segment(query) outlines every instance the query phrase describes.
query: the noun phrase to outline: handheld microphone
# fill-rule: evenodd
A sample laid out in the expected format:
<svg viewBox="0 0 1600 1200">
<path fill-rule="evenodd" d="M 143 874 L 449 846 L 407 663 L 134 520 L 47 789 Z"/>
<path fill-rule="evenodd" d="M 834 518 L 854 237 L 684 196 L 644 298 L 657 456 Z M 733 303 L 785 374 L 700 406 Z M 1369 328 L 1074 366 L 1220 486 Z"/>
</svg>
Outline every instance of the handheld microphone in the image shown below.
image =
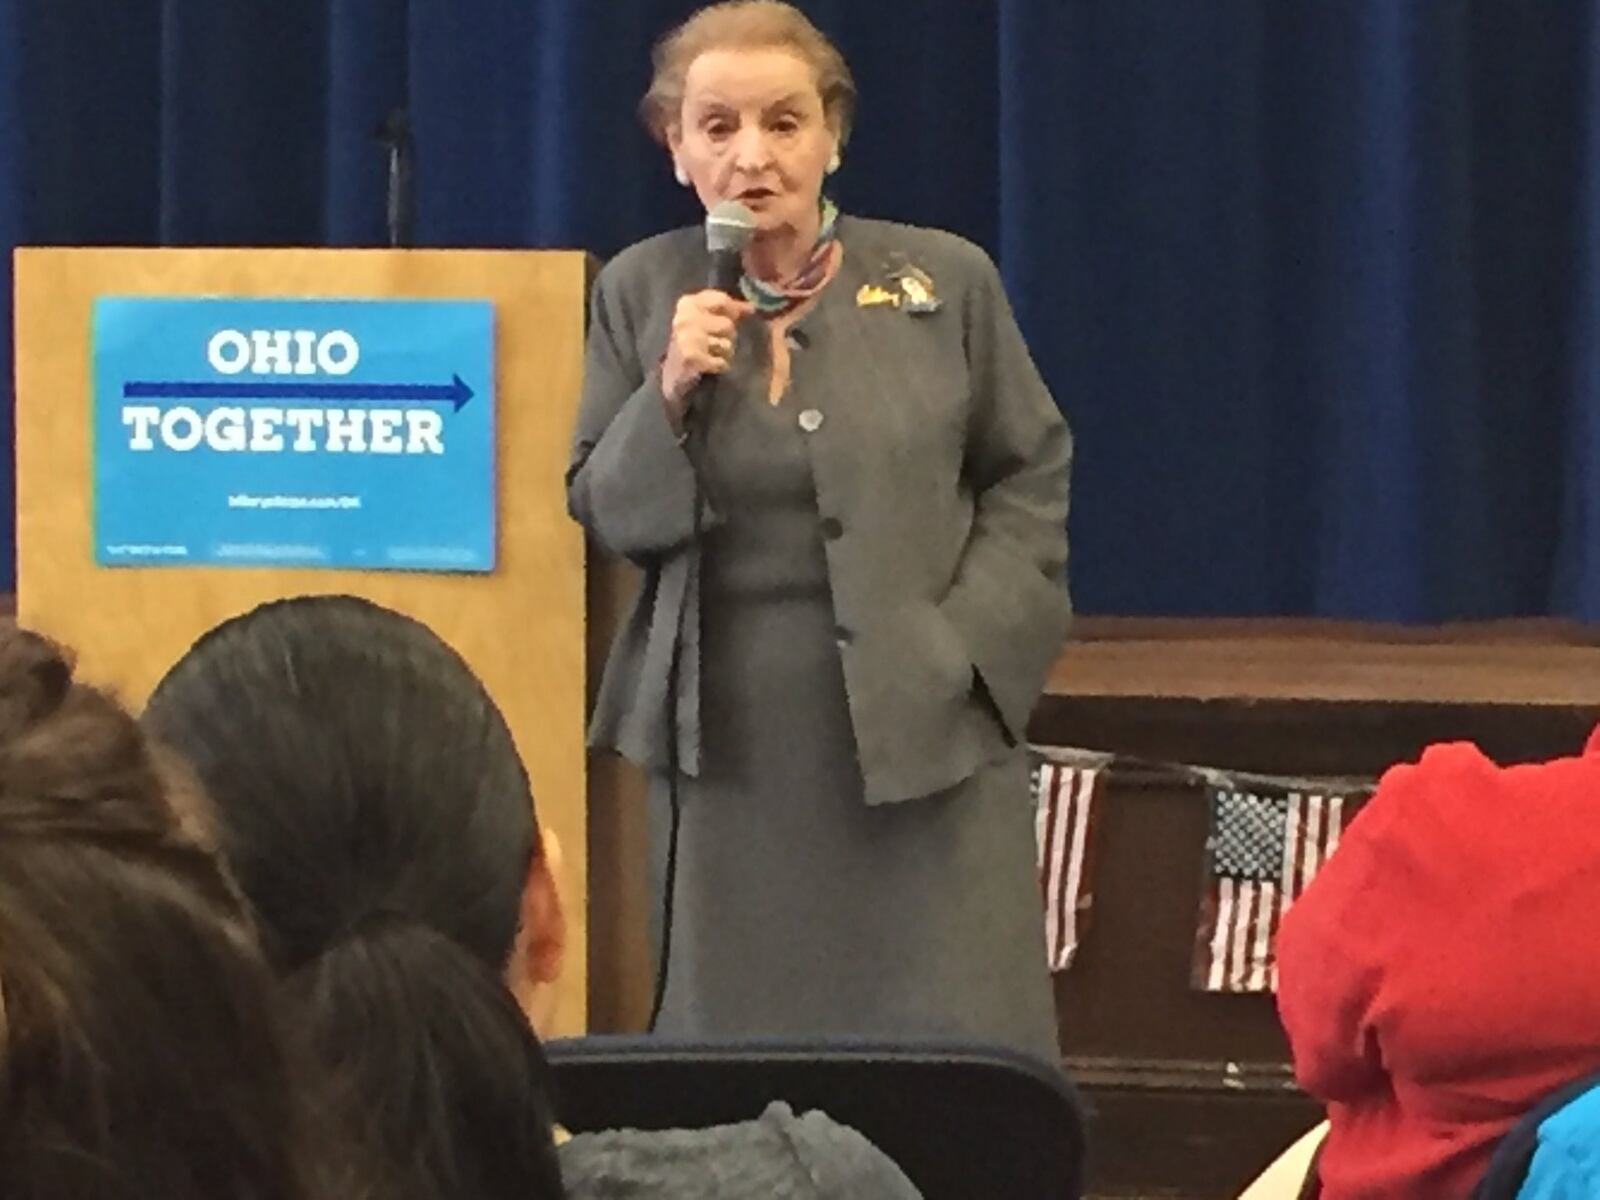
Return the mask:
<svg viewBox="0 0 1600 1200">
<path fill-rule="evenodd" d="M 710 258 L 707 286 L 737 298 L 740 293 L 739 283 L 743 273 L 742 254 L 755 230 L 755 217 L 747 207 L 735 200 L 725 200 L 717 204 L 708 212 L 705 222 L 706 243 Z"/>
<path fill-rule="evenodd" d="M 709 259 L 707 287 L 738 299 L 742 294 L 740 283 L 743 273 L 742 254 L 755 230 L 755 218 L 748 208 L 737 201 L 725 199 L 709 209 L 705 222 L 705 234 Z M 693 414 L 710 401 L 715 385 L 715 377 L 708 375 L 698 380 L 689 391 L 684 407 L 685 431 L 689 429 Z"/>
</svg>

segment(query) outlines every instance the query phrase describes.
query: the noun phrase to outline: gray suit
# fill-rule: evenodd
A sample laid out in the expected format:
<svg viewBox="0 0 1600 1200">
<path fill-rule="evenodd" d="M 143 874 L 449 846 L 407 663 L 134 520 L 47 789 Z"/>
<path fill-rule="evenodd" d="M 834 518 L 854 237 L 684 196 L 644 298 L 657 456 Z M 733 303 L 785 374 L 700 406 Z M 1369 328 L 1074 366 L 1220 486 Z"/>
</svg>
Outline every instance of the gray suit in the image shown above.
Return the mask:
<svg viewBox="0 0 1600 1200">
<path fill-rule="evenodd" d="M 847 535 L 829 544 L 828 574 L 847 647 L 843 661 L 868 800 L 880 802 L 915 798 L 957 783 L 979 765 L 967 684 L 974 666 L 1013 743 L 1024 740 L 1026 723 L 1070 623 L 1064 578 L 1071 435 L 1025 350 L 994 267 L 980 249 L 947 233 L 845 217 L 840 229 L 847 253 L 839 274 L 802 326 L 819 353 L 806 362 L 828 404 L 813 439 L 819 509 L 843 523 Z M 704 285 L 707 264 L 701 231 L 687 228 L 627 249 L 605 268 L 598 281 L 569 489 L 571 512 L 603 546 L 646 567 L 650 579 L 608 662 L 592 730 L 594 745 L 615 748 L 650 769 L 665 765 L 665 681 L 680 605 L 689 599 L 694 470 L 665 416 L 656 367 L 667 341 L 675 300 Z M 857 308 L 858 288 L 887 281 L 899 255 L 932 275 L 943 308 L 914 316 L 887 305 Z M 694 653 L 685 654 L 680 705 L 681 762 L 692 775 L 699 761 L 698 684 Z M 693 641 L 699 625 L 692 609 L 684 624 Z"/>
<path fill-rule="evenodd" d="M 752 319 L 705 417 L 707 462 L 693 463 L 666 418 L 657 373 L 677 299 L 701 287 L 708 267 L 699 229 L 677 230 L 627 249 L 602 271 L 595 291 L 582 402 L 568 479 L 571 512 L 602 545 L 645 568 L 640 598 L 610 655 L 590 735 L 596 746 L 616 749 L 657 774 L 667 763 L 665 704 L 672 645 L 681 623 L 679 762 L 689 788 L 684 836 L 704 823 L 705 844 L 688 841 L 683 884 L 691 912 L 696 880 L 688 864 L 703 862 L 709 878 L 720 861 L 731 874 L 716 907 L 708 897 L 704 938 L 740 940 L 726 890 L 782 888 L 777 876 L 808 854 L 814 859 L 792 881 L 798 892 L 832 878 L 900 879 L 894 899 L 866 897 L 869 912 L 921 914 L 948 927 L 950 947 L 908 952 L 888 929 L 873 935 L 853 954 L 882 960 L 886 940 L 907 957 L 905 988 L 872 1020 L 861 1016 L 897 989 L 878 980 L 830 1024 L 859 1033 L 859 1020 L 881 1032 L 948 1032 L 1011 1041 L 1048 1053 L 1038 902 L 1025 838 L 1026 790 L 1019 748 L 1028 718 L 1071 620 L 1064 576 L 1070 454 L 1069 430 L 1035 370 L 1013 320 L 997 272 L 979 248 L 949 234 L 845 216 L 838 227 L 845 256 L 837 276 L 795 328 L 795 378 L 781 406 L 767 407 L 765 331 Z M 960 943 L 998 937 L 1023 945 L 1014 960 L 982 969 L 1032 993 L 1025 1018 L 986 1023 L 975 999 L 971 1011 L 946 1021 L 926 1013 L 925 991 L 950 987 L 939 956 L 964 953 Z M 759 932 L 753 926 L 741 962 L 722 967 L 686 948 L 688 1004 L 703 1016 L 684 1023 L 693 1032 L 716 1032 L 746 1010 L 718 1006 L 719 989 L 743 993 L 747 1008 L 771 1007 L 746 989 Z M 740 624 L 745 609 L 718 601 L 732 615 L 707 622 L 702 587 L 719 597 L 750 585 L 742 565 L 754 562 L 763 595 L 819 594 L 795 620 L 792 606 L 764 609 L 763 624 Z M 774 675 L 790 669 L 782 647 L 802 643 L 818 683 L 794 685 L 769 702 L 746 674 L 779 642 L 779 658 L 758 668 Z M 750 798 L 773 787 L 764 771 L 738 766 L 747 709 L 781 709 L 748 719 L 769 761 L 783 760 L 782 797 Z M 911 312 L 896 276 L 909 265 L 933 282 L 937 311 Z M 755 516 L 766 475 L 804 483 L 777 515 Z M 818 995 L 844 996 L 872 964 L 844 964 Z M 820 911 L 810 897 L 807 920 L 859 924 L 869 918 L 854 908 Z M 903 810 L 903 832 L 880 834 L 865 806 Z M 751 847 L 778 841 L 770 871 L 751 874 Z M 704 483 L 703 555 L 693 542 L 696 477 Z M 784 1019 L 751 1017 L 751 1031 L 781 1033 Z M 963 889 L 1006 895 L 998 908 L 962 895 Z M 872 841 L 877 858 L 855 860 L 853 839 Z M 740 706 L 718 709 L 727 692 L 740 696 Z M 896 1025 L 895 1006 L 920 1015 Z M 807 747 L 790 758 L 786 734 Z M 732 459 L 762 460 L 742 473 Z M 962 928 L 977 912 L 986 927 Z"/>
</svg>

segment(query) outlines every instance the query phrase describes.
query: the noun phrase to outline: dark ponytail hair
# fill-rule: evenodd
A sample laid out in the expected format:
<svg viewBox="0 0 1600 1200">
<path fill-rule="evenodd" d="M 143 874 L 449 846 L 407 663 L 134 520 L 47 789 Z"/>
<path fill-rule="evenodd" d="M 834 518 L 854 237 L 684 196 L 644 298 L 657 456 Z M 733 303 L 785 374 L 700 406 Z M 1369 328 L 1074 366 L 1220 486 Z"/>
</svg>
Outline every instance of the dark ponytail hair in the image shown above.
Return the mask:
<svg viewBox="0 0 1600 1200">
<path fill-rule="evenodd" d="M 320 1059 L 335 1071 L 334 1085 L 345 1109 L 363 1126 L 359 1134 L 371 1158 L 398 1166 L 394 1195 L 489 1200 L 539 1200 L 563 1195 L 555 1153 L 548 1069 L 538 1042 L 504 982 L 444 935 L 406 918 L 381 917 L 357 927 L 287 982 Z"/>
<path fill-rule="evenodd" d="M 213 800 L 221 849 L 261 919 L 268 954 L 282 973 L 294 971 L 374 914 L 404 914 L 445 934 L 497 972 L 505 967 L 512 948 L 524 882 L 536 847 L 536 823 L 529 781 L 501 713 L 466 663 L 422 623 L 353 596 L 316 596 L 277 601 L 230 620 L 203 635 L 159 683 L 144 713 L 145 726 L 190 761 Z"/>
<path fill-rule="evenodd" d="M 217 837 L 263 927 L 263 942 L 302 1023 L 347 1100 L 368 1146 L 397 1171 L 390 1194 L 411 1197 L 536 1200 L 561 1194 L 553 1143 L 547 1070 L 536 1038 L 503 982 L 538 834 L 529 782 L 501 713 L 466 663 L 425 625 L 353 596 L 319 596 L 273 602 L 220 625 L 202 637 L 157 686 L 144 716 L 148 728 L 190 760 L 213 800 Z"/>
<path fill-rule="evenodd" d="M 186 828 L 198 801 L 182 771 L 148 744 L 134 719 L 110 696 L 73 682 L 70 660 L 53 645 L 8 623 L 0 627 L 0 1194 L 11 1200 L 122 1200 L 135 1195 L 177 1200 L 291 1200 L 313 1194 L 309 1123 L 301 1117 L 311 1081 L 296 1071 L 276 1012 L 270 974 L 259 952 L 246 908 L 219 861 Z"/>
</svg>

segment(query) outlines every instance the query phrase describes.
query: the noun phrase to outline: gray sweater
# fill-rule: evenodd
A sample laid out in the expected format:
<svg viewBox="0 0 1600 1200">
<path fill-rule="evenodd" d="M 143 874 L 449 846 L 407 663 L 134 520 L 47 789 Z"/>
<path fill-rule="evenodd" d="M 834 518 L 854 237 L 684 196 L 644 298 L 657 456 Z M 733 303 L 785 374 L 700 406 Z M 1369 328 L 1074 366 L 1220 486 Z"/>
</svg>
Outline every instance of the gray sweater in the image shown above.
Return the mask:
<svg viewBox="0 0 1600 1200">
<path fill-rule="evenodd" d="M 920 1200 L 920 1193 L 893 1162 L 860 1134 L 815 1111 L 797 1117 L 787 1105 L 774 1102 L 757 1120 L 715 1128 L 656 1131 L 621 1130 L 576 1135 L 559 1149 L 568 1200 L 630 1200 L 645 1197 L 696 1200 Z"/>
</svg>

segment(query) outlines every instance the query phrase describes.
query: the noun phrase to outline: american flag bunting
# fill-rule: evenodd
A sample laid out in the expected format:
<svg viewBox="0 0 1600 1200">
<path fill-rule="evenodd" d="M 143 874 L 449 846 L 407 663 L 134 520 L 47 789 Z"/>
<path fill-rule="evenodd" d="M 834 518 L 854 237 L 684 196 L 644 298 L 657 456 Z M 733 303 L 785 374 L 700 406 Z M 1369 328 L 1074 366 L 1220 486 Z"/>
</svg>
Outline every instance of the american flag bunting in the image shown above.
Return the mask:
<svg viewBox="0 0 1600 1200">
<path fill-rule="evenodd" d="M 1192 973 L 1192 986 L 1210 992 L 1255 993 L 1275 991 L 1277 982 L 1275 938 L 1284 915 L 1337 846 L 1345 823 L 1363 796 L 1261 787 L 1215 786 L 1210 787 L 1210 831 L 1207 843 L 1206 877 Z"/>
<path fill-rule="evenodd" d="M 1037 760 L 1033 776 L 1039 880 L 1045 908 L 1047 960 L 1052 973 L 1069 969 L 1086 930 L 1093 899 L 1092 872 L 1097 808 L 1102 794 L 1103 764 L 1089 756 L 1079 761 Z"/>
</svg>

